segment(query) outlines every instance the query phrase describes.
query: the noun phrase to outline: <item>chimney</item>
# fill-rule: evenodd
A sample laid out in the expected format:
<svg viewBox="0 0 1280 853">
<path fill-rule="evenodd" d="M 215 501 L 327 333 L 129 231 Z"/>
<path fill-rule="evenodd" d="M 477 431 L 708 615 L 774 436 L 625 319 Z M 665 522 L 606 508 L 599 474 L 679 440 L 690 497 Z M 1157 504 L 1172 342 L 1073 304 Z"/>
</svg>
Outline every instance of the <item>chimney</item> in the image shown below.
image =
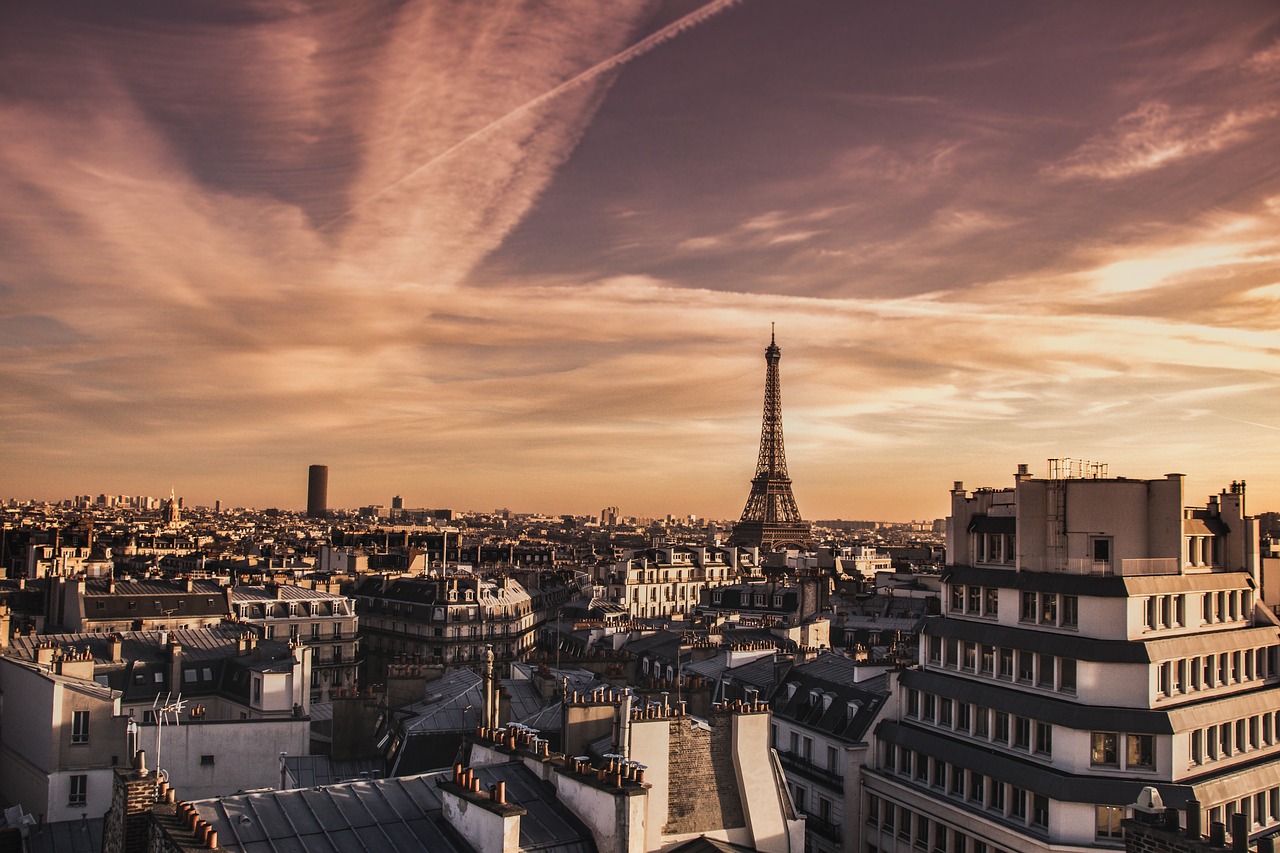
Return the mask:
<svg viewBox="0 0 1280 853">
<path fill-rule="evenodd" d="M 170 690 L 176 692 L 180 690 L 182 685 L 181 679 L 183 656 L 183 647 L 177 640 L 173 640 L 167 646 L 166 653 L 169 663 L 169 680 L 168 685 Z"/>
<path fill-rule="evenodd" d="M 123 637 L 118 633 L 114 633 L 110 635 L 108 644 L 109 654 L 109 660 L 113 662 L 120 662 L 122 658 Z"/>
</svg>

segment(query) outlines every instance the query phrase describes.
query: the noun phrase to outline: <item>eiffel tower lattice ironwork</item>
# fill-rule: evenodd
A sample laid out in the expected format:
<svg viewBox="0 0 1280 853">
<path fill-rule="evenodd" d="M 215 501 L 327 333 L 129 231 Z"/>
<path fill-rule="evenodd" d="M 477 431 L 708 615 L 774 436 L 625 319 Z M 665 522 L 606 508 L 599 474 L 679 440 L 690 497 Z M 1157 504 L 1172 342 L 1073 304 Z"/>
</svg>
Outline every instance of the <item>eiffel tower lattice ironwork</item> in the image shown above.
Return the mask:
<svg viewBox="0 0 1280 853">
<path fill-rule="evenodd" d="M 734 527 L 731 540 L 736 545 L 759 546 L 764 552 L 786 547 L 809 547 L 812 543 L 810 524 L 802 519 L 794 498 L 785 458 L 783 435 L 779 364 L 782 352 L 776 343 L 776 334 L 771 334 L 771 341 L 765 352 L 767 366 L 762 429 L 758 461 L 749 496 L 739 522 Z"/>
</svg>

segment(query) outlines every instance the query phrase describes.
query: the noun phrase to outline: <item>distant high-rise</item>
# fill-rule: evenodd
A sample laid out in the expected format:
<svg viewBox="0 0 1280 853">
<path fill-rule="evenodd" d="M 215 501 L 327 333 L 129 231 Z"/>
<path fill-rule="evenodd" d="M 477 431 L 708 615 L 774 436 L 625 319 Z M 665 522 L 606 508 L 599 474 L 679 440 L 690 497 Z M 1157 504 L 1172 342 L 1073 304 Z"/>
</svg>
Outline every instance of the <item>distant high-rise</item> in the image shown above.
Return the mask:
<svg viewBox="0 0 1280 853">
<path fill-rule="evenodd" d="M 392 505 L 392 510 L 404 510 L 403 498 L 399 495 L 393 496 Z"/>
<path fill-rule="evenodd" d="M 311 465 L 309 468 L 308 487 L 307 516 L 313 518 L 321 518 L 327 514 L 327 499 L 328 467 L 324 465 Z"/>
<path fill-rule="evenodd" d="M 773 335 L 765 353 L 767 368 L 763 420 L 758 462 L 750 493 L 740 520 L 734 527 L 731 540 L 736 545 L 757 546 L 766 552 L 788 547 L 807 547 L 812 544 L 810 524 L 801 518 L 793 494 L 786 464 L 783 437 L 779 363 L 782 354 Z"/>
</svg>

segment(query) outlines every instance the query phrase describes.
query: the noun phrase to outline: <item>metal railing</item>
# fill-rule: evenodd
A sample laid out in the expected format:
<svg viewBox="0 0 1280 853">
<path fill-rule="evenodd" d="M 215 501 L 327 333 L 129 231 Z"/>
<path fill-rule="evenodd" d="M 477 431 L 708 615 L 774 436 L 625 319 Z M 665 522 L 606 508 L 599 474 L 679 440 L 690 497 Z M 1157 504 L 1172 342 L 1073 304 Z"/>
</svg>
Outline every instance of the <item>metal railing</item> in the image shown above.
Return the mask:
<svg viewBox="0 0 1280 853">
<path fill-rule="evenodd" d="M 1019 559 L 1019 568 L 1024 571 L 1047 572 L 1076 575 L 1129 577 L 1142 576 L 1177 575 L 1181 573 L 1180 558 L 1145 558 L 1104 561 L 1099 561 L 1086 558 L 1069 558 L 1060 560 L 1039 556 L 1026 556 Z"/>
</svg>

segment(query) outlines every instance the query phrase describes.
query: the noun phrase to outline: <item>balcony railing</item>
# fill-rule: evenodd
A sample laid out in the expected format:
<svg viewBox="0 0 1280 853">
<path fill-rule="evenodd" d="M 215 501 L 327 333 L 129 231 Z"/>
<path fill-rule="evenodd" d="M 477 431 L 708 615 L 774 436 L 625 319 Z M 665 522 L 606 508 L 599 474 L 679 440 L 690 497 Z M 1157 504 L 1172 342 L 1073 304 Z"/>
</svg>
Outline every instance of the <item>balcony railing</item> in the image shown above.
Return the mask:
<svg viewBox="0 0 1280 853">
<path fill-rule="evenodd" d="M 806 829 L 829 840 L 839 843 L 842 841 L 842 830 L 841 826 L 812 814 L 805 814 L 806 819 L 805 823 Z"/>
<path fill-rule="evenodd" d="M 1047 557 L 1031 556 L 1020 558 L 1019 565 L 1022 571 L 1050 572 L 1077 575 L 1133 577 L 1138 576 L 1177 575 L 1181 573 L 1180 558 L 1146 558 L 1102 561 L 1085 558 L 1071 558 L 1056 560 Z"/>
</svg>

